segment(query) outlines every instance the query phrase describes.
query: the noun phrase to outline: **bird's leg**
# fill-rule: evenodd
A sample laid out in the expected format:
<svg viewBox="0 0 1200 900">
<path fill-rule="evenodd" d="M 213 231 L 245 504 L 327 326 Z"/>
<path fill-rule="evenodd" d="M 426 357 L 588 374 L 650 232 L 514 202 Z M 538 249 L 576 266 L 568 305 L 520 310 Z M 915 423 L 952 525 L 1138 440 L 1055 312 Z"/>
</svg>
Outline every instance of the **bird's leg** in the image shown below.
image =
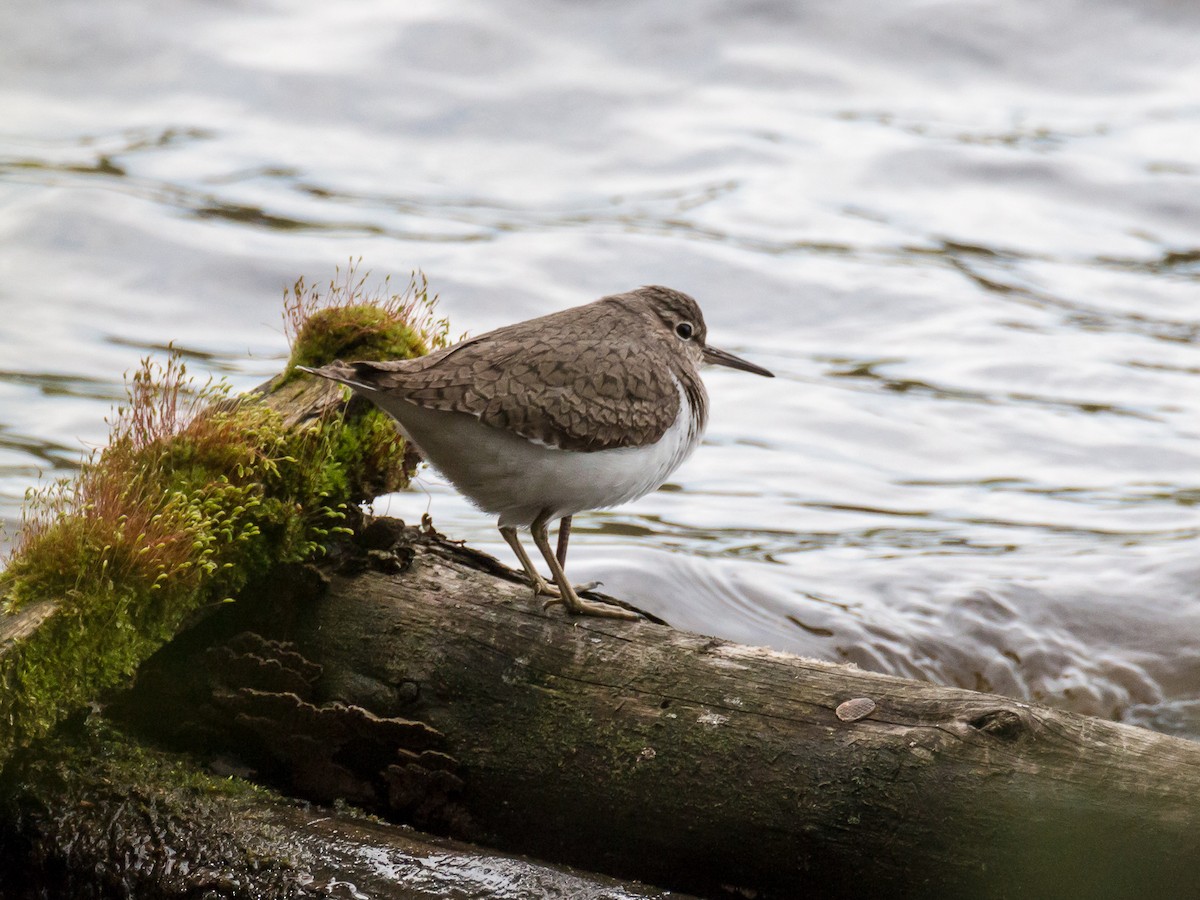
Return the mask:
<svg viewBox="0 0 1200 900">
<path fill-rule="evenodd" d="M 572 516 L 567 515 L 560 520 L 557 538 L 556 557 L 560 566 L 565 570 L 568 543 L 572 532 Z M 603 582 L 597 581 L 591 581 L 586 583 L 573 585 L 576 594 L 588 591 L 600 586 Z M 558 597 L 558 592 L 554 591 L 554 596 Z"/>
<path fill-rule="evenodd" d="M 572 532 L 572 516 L 567 515 L 560 520 L 557 538 L 556 557 L 560 566 L 565 570 L 568 543 Z M 573 585 L 576 594 L 595 589 L 603 583 L 599 581 L 591 581 L 586 583 Z M 557 596 L 557 590 L 554 595 Z"/>
<path fill-rule="evenodd" d="M 535 542 L 551 570 L 562 601 L 572 613 L 633 620 L 640 618 L 637 614 L 618 606 L 602 603 L 594 603 L 581 600 L 568 580 L 558 558 L 550 545 L 547 529 L 549 515 L 543 512 L 530 526 L 531 533 Z"/>
<path fill-rule="evenodd" d="M 560 520 L 557 538 L 556 557 L 561 567 L 565 568 L 568 544 L 571 535 L 572 515 L 567 515 Z"/>
<path fill-rule="evenodd" d="M 534 590 L 534 597 L 543 596 L 551 598 L 546 605 L 562 602 L 559 590 L 547 582 L 537 571 L 520 541 L 517 531 L 514 527 L 499 527 L 500 532 L 517 557 Z M 567 539 L 562 537 L 563 533 L 560 529 L 559 544 L 559 555 L 560 563 L 566 552 L 566 543 L 569 538 L 570 529 L 569 522 L 566 527 Z M 598 580 L 581 585 L 572 586 L 577 596 L 581 592 L 593 589 L 601 584 Z"/>
<path fill-rule="evenodd" d="M 535 569 L 530 558 L 520 542 L 516 529 L 512 527 L 499 526 L 499 531 L 516 555 L 533 587 L 535 597 L 540 595 L 555 598 L 554 602 L 558 602 L 559 594 L 558 590 L 549 585 L 541 575 Z"/>
</svg>

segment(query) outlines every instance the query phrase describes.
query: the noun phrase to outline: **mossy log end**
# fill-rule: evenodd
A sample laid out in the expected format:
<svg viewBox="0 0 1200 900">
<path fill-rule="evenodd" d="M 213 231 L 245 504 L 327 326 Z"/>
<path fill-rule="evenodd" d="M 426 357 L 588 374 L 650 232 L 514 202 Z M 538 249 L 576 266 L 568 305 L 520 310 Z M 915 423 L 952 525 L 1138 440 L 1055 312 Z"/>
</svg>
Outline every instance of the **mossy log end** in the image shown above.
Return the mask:
<svg viewBox="0 0 1200 900">
<path fill-rule="evenodd" d="M 416 453 L 399 438 L 389 418 L 364 400 L 352 401 L 311 378 L 290 379 L 280 376 L 247 398 L 218 397 L 178 432 L 136 440 L 118 429 L 113 445 L 85 469 L 74 502 L 0 573 L 0 768 L 16 748 L 48 731 L 57 720 L 95 700 L 103 690 L 127 681 L 139 663 L 196 617 L 205 614 L 282 560 L 307 557 L 359 502 L 405 486 L 416 465 Z M 135 380 L 146 396 L 153 390 L 148 369 Z M 168 556 L 157 576 L 149 561 Z"/>
<path fill-rule="evenodd" d="M 680 896 L 425 835 L 358 814 L 299 803 L 234 777 L 218 778 L 197 769 L 189 759 L 139 745 L 94 716 L 86 722 L 75 722 L 13 761 L 0 780 L 0 897 L 10 900 L 62 897 L 84 900 L 115 898 L 224 898 L 228 900 L 347 897 L 406 900 L 568 897 L 584 900 L 661 900 Z"/>
<path fill-rule="evenodd" d="M 1146 898 L 1192 896 L 1200 845 L 1200 744 L 994 696 L 879 675 L 638 622 L 567 618 L 559 609 L 544 610 L 506 568 L 435 534 L 378 520 L 363 531 L 358 551 L 337 556 L 321 572 L 294 568 L 253 599 L 208 621 L 189 649 L 181 644 L 149 665 L 129 706 L 162 734 L 225 744 L 311 796 L 348 795 L 369 806 L 545 858 L 710 896 L 732 887 L 764 897 Z"/>
</svg>

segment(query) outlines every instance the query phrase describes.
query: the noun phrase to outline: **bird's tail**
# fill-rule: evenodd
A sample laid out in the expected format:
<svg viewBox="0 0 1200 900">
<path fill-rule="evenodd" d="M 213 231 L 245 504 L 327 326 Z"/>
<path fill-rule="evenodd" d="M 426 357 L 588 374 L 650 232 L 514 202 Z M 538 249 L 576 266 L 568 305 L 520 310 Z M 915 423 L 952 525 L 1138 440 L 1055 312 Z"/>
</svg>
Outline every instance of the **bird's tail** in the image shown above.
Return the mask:
<svg viewBox="0 0 1200 900">
<path fill-rule="evenodd" d="M 375 391 L 377 388 L 362 381 L 358 371 L 354 365 L 336 359 L 332 364 L 317 368 L 297 365 L 295 369 L 343 384 L 357 390 L 368 391 Z"/>
</svg>

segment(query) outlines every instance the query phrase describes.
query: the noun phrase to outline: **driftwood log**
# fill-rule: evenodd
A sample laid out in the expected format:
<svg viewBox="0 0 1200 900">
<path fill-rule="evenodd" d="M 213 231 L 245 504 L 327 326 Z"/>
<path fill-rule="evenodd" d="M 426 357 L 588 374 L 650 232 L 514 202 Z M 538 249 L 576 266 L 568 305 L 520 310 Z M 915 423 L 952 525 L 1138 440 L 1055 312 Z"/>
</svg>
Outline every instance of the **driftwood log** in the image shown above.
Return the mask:
<svg viewBox="0 0 1200 900">
<path fill-rule="evenodd" d="M 340 799 L 431 830 L 706 896 L 786 897 L 1177 898 L 1200 896 L 1200 744 L 988 695 L 887 677 L 672 630 L 652 622 L 572 620 L 535 602 L 513 571 L 431 532 L 380 521 L 361 523 L 356 544 L 343 547 L 321 568 L 292 567 L 268 573 L 144 664 L 135 690 L 106 700 L 123 725 L 319 802 Z M 93 896 L 148 895 L 141 877 L 151 870 L 162 896 L 292 896 L 251 840 L 233 846 L 239 893 L 218 885 L 171 895 L 172 862 L 232 814 L 286 832 L 321 827 L 281 810 L 279 797 L 248 792 L 213 818 L 183 802 L 160 819 L 152 781 L 105 798 L 109 751 L 94 749 L 96 797 L 32 776 L 64 771 L 53 742 L 12 757 L 0 796 L 0 896 L 34 896 L 11 873 L 39 858 L 75 889 L 111 850 L 127 867 L 103 869 L 111 885 Z M 63 607 L 52 597 L 0 622 L 0 665 L 7 665 L 61 619 Z M 341 395 L 295 380 L 267 398 L 294 425 L 341 403 Z M 107 682 L 82 677 L 68 697 L 81 707 Z M 0 762 L 28 740 L 0 740 Z M 444 889 L 451 896 L 474 896 L 465 883 Z M 348 838 L 374 847 L 378 834 Z M 82 634 L 83 649 L 106 637 Z M 557 896 L 590 896 L 564 887 Z"/>
<path fill-rule="evenodd" d="M 367 807 L 504 848 L 699 894 L 767 897 L 1180 898 L 1200 894 L 1200 744 L 995 696 L 910 681 L 673 630 L 653 623 L 568 618 L 559 610 L 544 611 L 512 573 L 491 559 L 425 531 L 379 519 L 361 530 L 361 543 L 322 569 L 291 569 L 151 663 L 123 712 L 161 736 L 235 751 L 265 776 L 319 800 L 343 795 Z"/>
</svg>

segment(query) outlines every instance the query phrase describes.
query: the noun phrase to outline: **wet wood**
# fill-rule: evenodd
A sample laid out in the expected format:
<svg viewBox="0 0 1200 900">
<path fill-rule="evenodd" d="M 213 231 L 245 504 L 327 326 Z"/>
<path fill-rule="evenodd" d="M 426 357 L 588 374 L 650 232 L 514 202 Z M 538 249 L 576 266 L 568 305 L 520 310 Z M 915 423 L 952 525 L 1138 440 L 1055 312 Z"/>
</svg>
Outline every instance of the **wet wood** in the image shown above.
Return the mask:
<svg viewBox="0 0 1200 900">
<path fill-rule="evenodd" d="M 544 610 L 507 568 L 433 534 L 376 522 L 366 529 L 363 548 L 332 561 L 322 574 L 295 572 L 211 626 L 193 655 L 155 661 L 135 701 L 166 734 L 225 733 L 230 745 L 250 752 L 255 765 L 312 793 L 350 788 L 363 804 L 404 816 L 419 807 L 423 772 L 442 771 L 424 815 L 434 828 L 459 829 L 504 848 L 716 897 L 733 887 L 747 896 L 833 898 L 870 896 L 1108 898 L 1188 895 L 1200 849 L 1200 744 L 994 696 L 909 681 L 642 623 L 567 618 L 559 609 Z M 429 731 L 390 758 L 360 723 L 373 715 L 394 731 L 416 722 Z M 320 715 L 358 722 L 358 737 L 331 740 Z M 303 669 L 311 665 L 300 692 L 278 669 Z M 338 771 L 328 777 L 310 770 L 317 757 Z M 235 649 L 213 665 L 214 644 Z M 437 753 L 434 770 L 419 762 L 422 753 Z M 333 746 L 325 753 L 295 752 L 295 747 Z M 239 666 L 251 686 L 237 688 Z"/>
<path fill-rule="evenodd" d="M 686 898 L 639 885 L 563 868 L 436 837 L 334 809 L 299 803 L 233 778 L 217 778 L 195 768 L 189 759 L 146 748 L 94 719 L 85 726 L 70 728 L 13 761 L 0 783 L 0 895 L 8 900 L 54 897 L 159 900 L 166 898 L 369 898 L 397 900 L 563 897 L 597 900 Z"/>
</svg>

